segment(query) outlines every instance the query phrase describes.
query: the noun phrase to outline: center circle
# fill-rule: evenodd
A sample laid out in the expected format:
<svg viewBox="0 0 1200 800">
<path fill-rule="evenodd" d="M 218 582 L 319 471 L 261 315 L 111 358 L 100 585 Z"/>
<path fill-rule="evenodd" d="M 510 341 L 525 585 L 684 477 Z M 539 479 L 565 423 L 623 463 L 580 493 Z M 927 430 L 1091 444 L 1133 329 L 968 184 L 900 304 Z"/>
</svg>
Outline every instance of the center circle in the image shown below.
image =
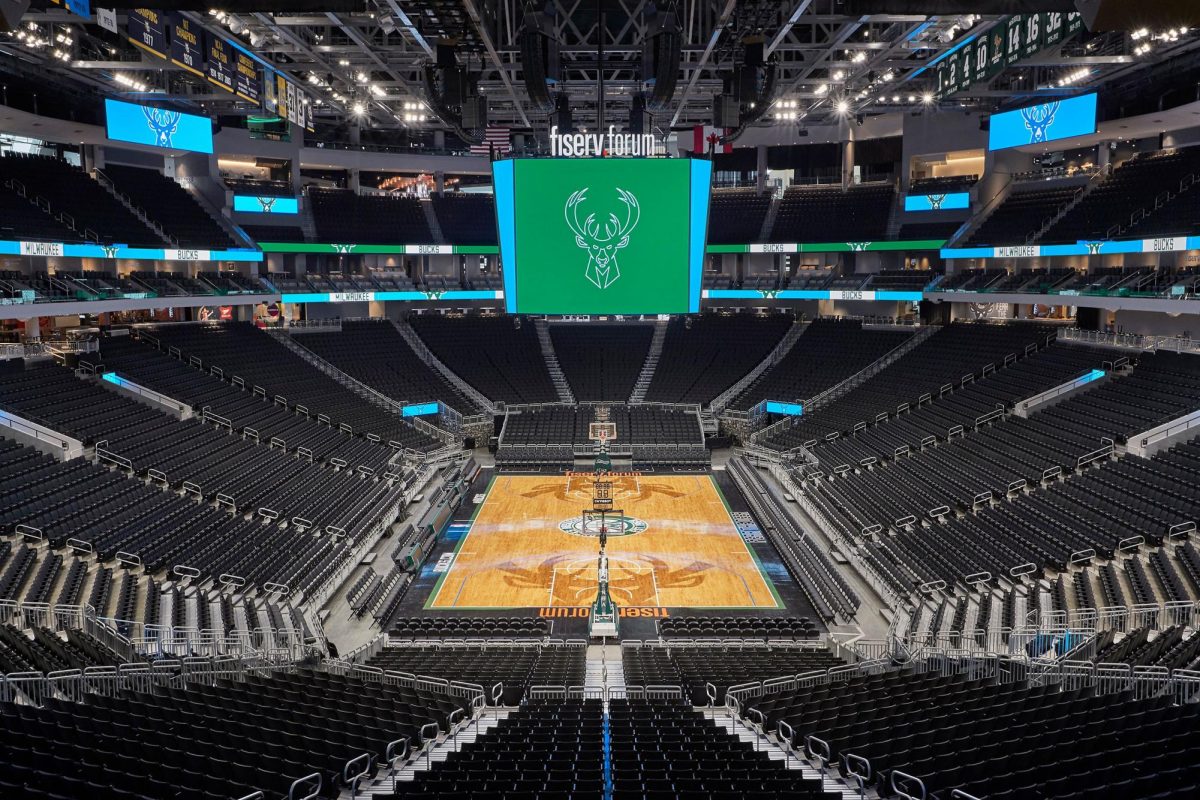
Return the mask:
<svg viewBox="0 0 1200 800">
<path fill-rule="evenodd" d="M 644 532 L 648 527 L 648 523 L 638 518 L 622 515 L 614 515 L 603 518 L 608 537 L 628 536 Z M 598 538 L 601 531 L 601 520 L 598 516 L 589 518 L 585 521 L 582 516 L 576 516 L 560 522 L 558 526 L 561 531 L 573 535 Z"/>
</svg>

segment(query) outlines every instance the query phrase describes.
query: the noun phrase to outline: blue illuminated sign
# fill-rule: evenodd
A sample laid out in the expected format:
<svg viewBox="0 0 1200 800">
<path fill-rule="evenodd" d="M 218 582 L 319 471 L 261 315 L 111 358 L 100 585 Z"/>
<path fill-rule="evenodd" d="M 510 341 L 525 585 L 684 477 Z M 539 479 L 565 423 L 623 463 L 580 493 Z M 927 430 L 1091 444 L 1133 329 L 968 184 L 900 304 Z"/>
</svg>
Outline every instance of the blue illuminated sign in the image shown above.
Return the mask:
<svg viewBox="0 0 1200 800">
<path fill-rule="evenodd" d="M 1053 141 L 1095 133 L 1097 128 L 1097 94 L 1092 93 L 1081 96 L 1053 101 L 991 116 L 989 131 L 989 151 Z"/>
<path fill-rule="evenodd" d="M 799 403 L 791 403 L 767 400 L 765 404 L 765 409 L 767 413 L 781 414 L 787 416 L 802 416 L 803 412 L 803 406 Z"/>
<path fill-rule="evenodd" d="M 260 251 L 246 248 L 226 250 L 164 248 L 136 248 L 123 245 L 78 244 L 55 242 L 36 242 L 0 240 L 0 255 L 12 255 L 85 258 L 117 260 L 149 260 L 194 262 L 217 261 L 262 262 L 264 254 Z"/>
<path fill-rule="evenodd" d="M 213 150 L 212 124 L 210 118 L 159 108 L 105 99 L 107 135 L 109 139 L 156 147 L 212 154 Z"/>
<path fill-rule="evenodd" d="M 906 195 L 904 211 L 909 212 L 956 210 L 969 208 L 970 192 L 949 193 L 918 195 Z"/>
<path fill-rule="evenodd" d="M 439 405 L 437 401 L 425 403 L 408 405 L 402 407 L 402 417 L 409 417 L 429 415 L 435 415 L 439 413 Z"/>
<path fill-rule="evenodd" d="M 299 203 L 297 198 L 287 197 L 254 196 L 244 195 L 235 195 L 233 199 L 233 208 L 235 212 L 273 214 L 299 214 Z"/>
</svg>

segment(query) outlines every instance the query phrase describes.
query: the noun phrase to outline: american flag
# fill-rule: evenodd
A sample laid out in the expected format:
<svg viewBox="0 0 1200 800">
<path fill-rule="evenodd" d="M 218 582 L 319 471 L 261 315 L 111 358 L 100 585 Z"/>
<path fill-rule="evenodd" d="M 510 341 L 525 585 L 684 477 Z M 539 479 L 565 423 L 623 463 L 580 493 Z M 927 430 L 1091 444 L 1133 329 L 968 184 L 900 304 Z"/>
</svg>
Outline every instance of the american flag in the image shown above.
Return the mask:
<svg viewBox="0 0 1200 800">
<path fill-rule="evenodd" d="M 693 128 L 693 152 L 697 154 L 705 154 L 709 152 L 711 147 L 713 153 L 731 153 L 733 149 L 732 143 L 720 145 L 719 138 L 727 133 L 727 129 L 700 125 Z"/>
<path fill-rule="evenodd" d="M 511 151 L 510 136 L 510 129 L 506 127 L 489 126 L 485 130 L 484 139 L 480 144 L 471 144 L 470 153 L 478 155 L 488 155 L 493 152 L 496 156 L 505 155 Z"/>
</svg>

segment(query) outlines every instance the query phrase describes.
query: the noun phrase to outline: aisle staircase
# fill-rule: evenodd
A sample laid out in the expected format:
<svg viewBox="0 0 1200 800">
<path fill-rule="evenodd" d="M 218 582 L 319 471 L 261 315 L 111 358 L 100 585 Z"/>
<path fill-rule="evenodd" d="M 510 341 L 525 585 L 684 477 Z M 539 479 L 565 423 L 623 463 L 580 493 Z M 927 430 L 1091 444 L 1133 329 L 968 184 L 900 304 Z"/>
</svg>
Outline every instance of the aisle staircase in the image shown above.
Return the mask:
<svg viewBox="0 0 1200 800">
<path fill-rule="evenodd" d="M 748 373 L 719 395 L 713 399 L 706 411 L 711 417 L 720 414 L 727 406 L 762 374 L 767 370 L 782 360 L 807 328 L 807 323 L 795 322 L 769 354 Z"/>
<path fill-rule="evenodd" d="M 433 353 L 409 324 L 392 320 L 391 323 L 405 340 L 421 361 L 441 375 L 464 395 L 489 414 L 494 415 L 498 413 L 492 401 L 456 374 Z"/>
<path fill-rule="evenodd" d="M 438 243 L 447 243 L 439 221 L 433 209 L 432 201 L 428 198 L 421 198 L 420 204 L 434 241 Z"/>
<path fill-rule="evenodd" d="M 371 783 L 360 785 L 355 793 L 346 788 L 339 794 L 339 800 L 385 795 L 390 797 L 396 794 L 398 784 L 410 783 L 437 764 L 446 760 L 465 745 L 473 743 L 496 727 L 511 714 L 513 709 L 505 707 L 489 707 L 475 720 L 457 728 L 454 732 L 415 750 L 415 758 L 391 774 L 386 768 L 381 768 L 382 774 Z"/>
<path fill-rule="evenodd" d="M 118 189 L 113 181 L 101 169 L 95 169 L 92 174 L 94 180 L 134 216 L 157 235 L 162 242 L 173 247 L 177 246 L 177 242 L 173 241 L 168 233 L 164 230 L 160 224 L 150 219 L 142 208 L 136 205 L 128 195 Z"/>
<path fill-rule="evenodd" d="M 766 242 L 771 241 L 770 237 L 777 217 L 781 202 L 781 197 L 772 197 L 767 213 L 764 218 L 763 224 L 757 241 Z"/>
<path fill-rule="evenodd" d="M 348 389 L 374 405 L 401 416 L 404 404 L 393 399 L 353 377 L 304 346 L 293 337 L 289 328 L 268 328 L 267 331 L 286 348 L 306 361 L 319 371 L 327 375 Z M 410 418 L 405 420 L 423 432 L 449 446 L 461 446 L 461 440 L 453 433 L 418 418 Z"/>
<path fill-rule="evenodd" d="M 736 720 L 728 713 L 717 711 L 712 715 L 714 724 L 725 731 L 734 735 L 742 742 L 753 745 L 756 752 L 764 752 L 771 761 L 784 762 L 785 768 L 799 771 L 804 778 L 811 780 L 821 779 L 823 792 L 827 795 L 839 795 L 845 800 L 858 800 L 860 793 L 834 778 L 830 773 L 823 774 L 808 758 L 802 758 L 800 753 L 787 750 L 773 734 L 768 735 L 752 729 Z M 868 790 L 867 797 L 876 796 Z"/>
<path fill-rule="evenodd" d="M 575 404 L 575 399 L 557 358 L 549 331 L 548 322 L 543 318 L 537 318 L 534 323 L 546 367 L 556 391 L 560 403 Z"/>
<path fill-rule="evenodd" d="M 639 403 L 643 402 L 654 375 L 659 360 L 661 356 L 669 323 L 664 320 L 655 321 L 655 327 L 651 342 L 643 365 L 629 399 L 630 403 Z"/>
</svg>

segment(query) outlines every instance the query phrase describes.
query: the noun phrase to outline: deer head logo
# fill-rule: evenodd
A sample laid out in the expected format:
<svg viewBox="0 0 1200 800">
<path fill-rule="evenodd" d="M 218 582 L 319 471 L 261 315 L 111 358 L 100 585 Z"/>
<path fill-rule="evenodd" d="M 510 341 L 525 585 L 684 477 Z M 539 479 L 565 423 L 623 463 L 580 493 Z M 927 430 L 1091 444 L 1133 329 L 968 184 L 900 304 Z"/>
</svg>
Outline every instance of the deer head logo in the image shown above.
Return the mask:
<svg viewBox="0 0 1200 800">
<path fill-rule="evenodd" d="M 1084 243 L 1087 248 L 1089 255 L 1098 255 L 1104 243 L 1103 241 L 1086 241 Z"/>
<path fill-rule="evenodd" d="M 1021 116 L 1025 123 L 1025 127 L 1030 131 L 1030 143 L 1038 143 L 1047 141 L 1047 130 L 1053 125 L 1060 101 L 1052 102 L 1026 108 L 1021 110 Z"/>
<path fill-rule="evenodd" d="M 851 251 L 859 252 L 864 251 L 873 243 L 871 242 L 846 242 L 847 245 Z"/>
<path fill-rule="evenodd" d="M 169 111 L 164 109 L 143 106 L 142 111 L 147 120 L 147 124 L 156 137 L 156 146 L 165 147 L 170 147 L 172 143 L 172 138 L 179 126 L 182 115 L 178 112 Z"/>
<path fill-rule="evenodd" d="M 118 247 L 114 245 L 108 246 L 102 246 L 101 247 L 105 255 L 104 257 L 107 259 L 113 259 L 117 257 Z"/>
<path fill-rule="evenodd" d="M 588 251 L 589 259 L 584 276 L 598 288 L 605 289 L 621 276 L 616 253 L 628 245 L 630 234 L 637 225 L 640 218 L 640 206 L 636 197 L 631 193 L 620 188 L 615 189 L 619 199 L 625 206 L 625 218 L 623 223 L 616 213 L 609 212 L 607 221 L 602 226 L 595 213 L 588 214 L 581 223 L 578 216 L 579 207 L 586 199 L 587 187 L 573 193 L 568 199 L 564 207 L 564 214 L 567 224 L 575 236 L 577 246 Z"/>
<path fill-rule="evenodd" d="M 935 194 L 933 195 L 929 195 L 928 198 L 930 204 L 931 210 L 936 211 L 940 210 L 946 198 L 947 194 Z"/>
<path fill-rule="evenodd" d="M 330 247 L 333 248 L 334 252 L 340 254 L 350 254 L 356 246 L 355 244 L 330 244 Z"/>
<path fill-rule="evenodd" d="M 262 213 L 271 213 L 273 207 L 276 203 L 278 198 L 270 197 L 258 197 L 257 199 L 261 207 Z"/>
</svg>

